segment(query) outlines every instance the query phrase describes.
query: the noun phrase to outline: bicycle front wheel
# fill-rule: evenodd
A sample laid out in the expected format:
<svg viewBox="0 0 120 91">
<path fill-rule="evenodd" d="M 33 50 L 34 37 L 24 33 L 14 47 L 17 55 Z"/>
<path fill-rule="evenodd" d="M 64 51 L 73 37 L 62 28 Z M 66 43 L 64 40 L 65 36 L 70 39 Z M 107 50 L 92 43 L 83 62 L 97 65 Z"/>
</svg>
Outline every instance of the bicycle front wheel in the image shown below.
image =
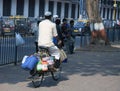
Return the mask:
<svg viewBox="0 0 120 91">
<path fill-rule="evenodd" d="M 32 81 L 33 85 L 35 88 L 40 87 L 41 83 L 42 84 L 44 76 L 44 73 L 41 73 L 34 75 Z"/>
</svg>

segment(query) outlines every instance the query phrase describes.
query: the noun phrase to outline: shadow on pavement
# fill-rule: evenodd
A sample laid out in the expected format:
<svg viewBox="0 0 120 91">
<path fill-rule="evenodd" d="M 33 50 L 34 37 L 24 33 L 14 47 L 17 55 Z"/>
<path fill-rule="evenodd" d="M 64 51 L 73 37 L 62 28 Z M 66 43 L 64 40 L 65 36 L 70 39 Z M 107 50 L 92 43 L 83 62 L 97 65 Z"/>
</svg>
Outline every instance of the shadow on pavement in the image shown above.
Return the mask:
<svg viewBox="0 0 120 91">
<path fill-rule="evenodd" d="M 4 66 L 2 66 L 0 68 L 0 84 L 8 83 L 9 84 L 16 84 L 22 82 L 27 82 L 26 85 L 27 86 L 28 84 L 28 87 L 34 88 L 32 82 L 33 81 L 27 81 L 27 79 L 29 75 L 29 71 L 25 71 L 25 70 L 21 68 L 20 64 L 16 66 L 15 66 L 12 64 Z M 47 77 L 45 77 L 45 79 L 42 84 L 41 86 L 43 87 L 47 87 L 56 86 L 59 82 L 68 80 L 68 78 L 61 73 L 61 78 L 57 81 L 55 81 L 53 80 L 51 75 Z"/>
<path fill-rule="evenodd" d="M 68 58 L 68 63 L 63 63 L 62 66 L 62 76 L 60 80 L 58 81 L 54 81 L 52 78 L 52 77 L 45 78 L 45 80 L 42 84 L 41 86 L 44 87 L 56 86 L 59 82 L 69 80 L 69 76 L 75 75 L 86 76 L 93 76 L 97 74 L 104 76 L 120 76 L 120 52 L 104 52 L 86 51 L 75 51 L 75 54 L 70 55 L 69 53 Z M 21 82 L 26 82 L 26 78 L 29 76 L 29 72 L 24 70 L 20 67 L 20 64 L 16 66 L 15 67 L 12 63 L 11 65 L 3 66 L 0 67 L 0 84 L 6 83 L 11 84 L 15 84 Z M 28 87 L 33 87 L 30 81 L 28 84 Z M 27 84 L 26 85 L 27 87 Z"/>
<path fill-rule="evenodd" d="M 67 68 L 65 68 L 65 71 L 69 73 L 69 75 L 76 74 L 78 74 L 82 76 L 92 76 L 98 74 L 102 75 L 103 76 L 120 76 L 120 56 L 119 58 L 120 52 L 101 52 L 85 51 L 76 51 L 76 53 L 72 55 L 68 55 L 69 60 L 67 66 Z"/>
<path fill-rule="evenodd" d="M 27 72 L 20 68 L 22 67 L 18 66 L 20 65 L 14 66 L 14 64 L 9 64 L 11 65 L 8 65 L 0 67 L 0 85 L 2 83 L 6 83 L 15 84 L 19 82 L 23 82 L 26 80 L 24 79 L 27 75 Z"/>
<path fill-rule="evenodd" d="M 45 78 L 40 87 L 50 87 L 57 86 L 58 83 L 63 81 L 70 80 L 66 77 L 64 76 L 60 76 L 62 77 L 57 81 L 54 81 L 50 75 L 49 77 L 45 77 Z M 29 81 L 28 86 L 29 87 L 34 88 L 34 87 L 31 81 L 30 83 Z"/>
</svg>

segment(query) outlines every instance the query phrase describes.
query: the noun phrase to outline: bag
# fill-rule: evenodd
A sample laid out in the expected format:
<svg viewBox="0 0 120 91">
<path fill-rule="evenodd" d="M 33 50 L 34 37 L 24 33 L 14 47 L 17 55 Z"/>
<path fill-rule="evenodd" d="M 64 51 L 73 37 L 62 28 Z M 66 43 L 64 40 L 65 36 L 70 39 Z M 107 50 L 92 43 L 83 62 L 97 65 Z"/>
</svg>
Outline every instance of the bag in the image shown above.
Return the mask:
<svg viewBox="0 0 120 91">
<path fill-rule="evenodd" d="M 21 67 L 26 70 L 31 70 L 35 67 L 36 67 L 37 64 L 39 60 L 36 56 L 32 55 L 32 56 L 27 57 L 23 63 L 22 63 Z M 24 58 L 23 57 L 23 59 L 24 59 Z"/>
<path fill-rule="evenodd" d="M 42 66 L 43 68 L 42 63 L 40 60 L 37 64 L 37 71 L 42 71 Z"/>
<path fill-rule="evenodd" d="M 59 49 L 60 55 L 60 62 L 67 63 L 67 56 L 64 50 L 63 49 Z"/>
<path fill-rule="evenodd" d="M 25 55 L 22 60 L 22 64 L 25 62 L 27 57 L 30 57 L 26 55 Z"/>
<path fill-rule="evenodd" d="M 19 34 L 21 33 L 15 33 L 16 42 L 16 46 L 19 46 L 25 44 L 25 42 L 21 35 Z"/>
</svg>

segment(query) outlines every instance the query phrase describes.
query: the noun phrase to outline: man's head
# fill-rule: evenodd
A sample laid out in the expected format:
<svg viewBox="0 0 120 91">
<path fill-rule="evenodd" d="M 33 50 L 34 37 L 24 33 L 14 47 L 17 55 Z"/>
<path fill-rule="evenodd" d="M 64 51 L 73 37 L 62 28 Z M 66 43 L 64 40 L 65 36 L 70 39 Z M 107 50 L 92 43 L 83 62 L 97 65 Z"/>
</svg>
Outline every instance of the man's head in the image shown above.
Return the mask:
<svg viewBox="0 0 120 91">
<path fill-rule="evenodd" d="M 74 20 L 70 20 L 70 25 L 74 25 Z"/>
<path fill-rule="evenodd" d="M 67 19 L 65 18 L 61 21 L 65 24 L 67 23 Z"/>
<path fill-rule="evenodd" d="M 52 15 L 53 14 L 49 11 L 48 11 L 46 12 L 45 13 L 45 19 L 51 19 Z"/>
<path fill-rule="evenodd" d="M 60 19 L 56 19 L 55 23 L 58 25 L 62 22 L 61 21 Z"/>
</svg>

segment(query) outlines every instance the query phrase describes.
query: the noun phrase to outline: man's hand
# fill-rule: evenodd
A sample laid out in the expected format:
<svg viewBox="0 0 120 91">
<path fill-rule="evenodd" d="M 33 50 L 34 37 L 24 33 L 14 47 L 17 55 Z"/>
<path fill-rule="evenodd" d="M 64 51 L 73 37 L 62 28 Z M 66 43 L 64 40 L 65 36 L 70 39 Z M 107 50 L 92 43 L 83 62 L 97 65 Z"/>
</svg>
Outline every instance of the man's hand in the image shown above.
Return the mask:
<svg viewBox="0 0 120 91">
<path fill-rule="evenodd" d="M 62 42 L 60 39 L 58 42 L 58 44 L 59 46 Z"/>
</svg>

